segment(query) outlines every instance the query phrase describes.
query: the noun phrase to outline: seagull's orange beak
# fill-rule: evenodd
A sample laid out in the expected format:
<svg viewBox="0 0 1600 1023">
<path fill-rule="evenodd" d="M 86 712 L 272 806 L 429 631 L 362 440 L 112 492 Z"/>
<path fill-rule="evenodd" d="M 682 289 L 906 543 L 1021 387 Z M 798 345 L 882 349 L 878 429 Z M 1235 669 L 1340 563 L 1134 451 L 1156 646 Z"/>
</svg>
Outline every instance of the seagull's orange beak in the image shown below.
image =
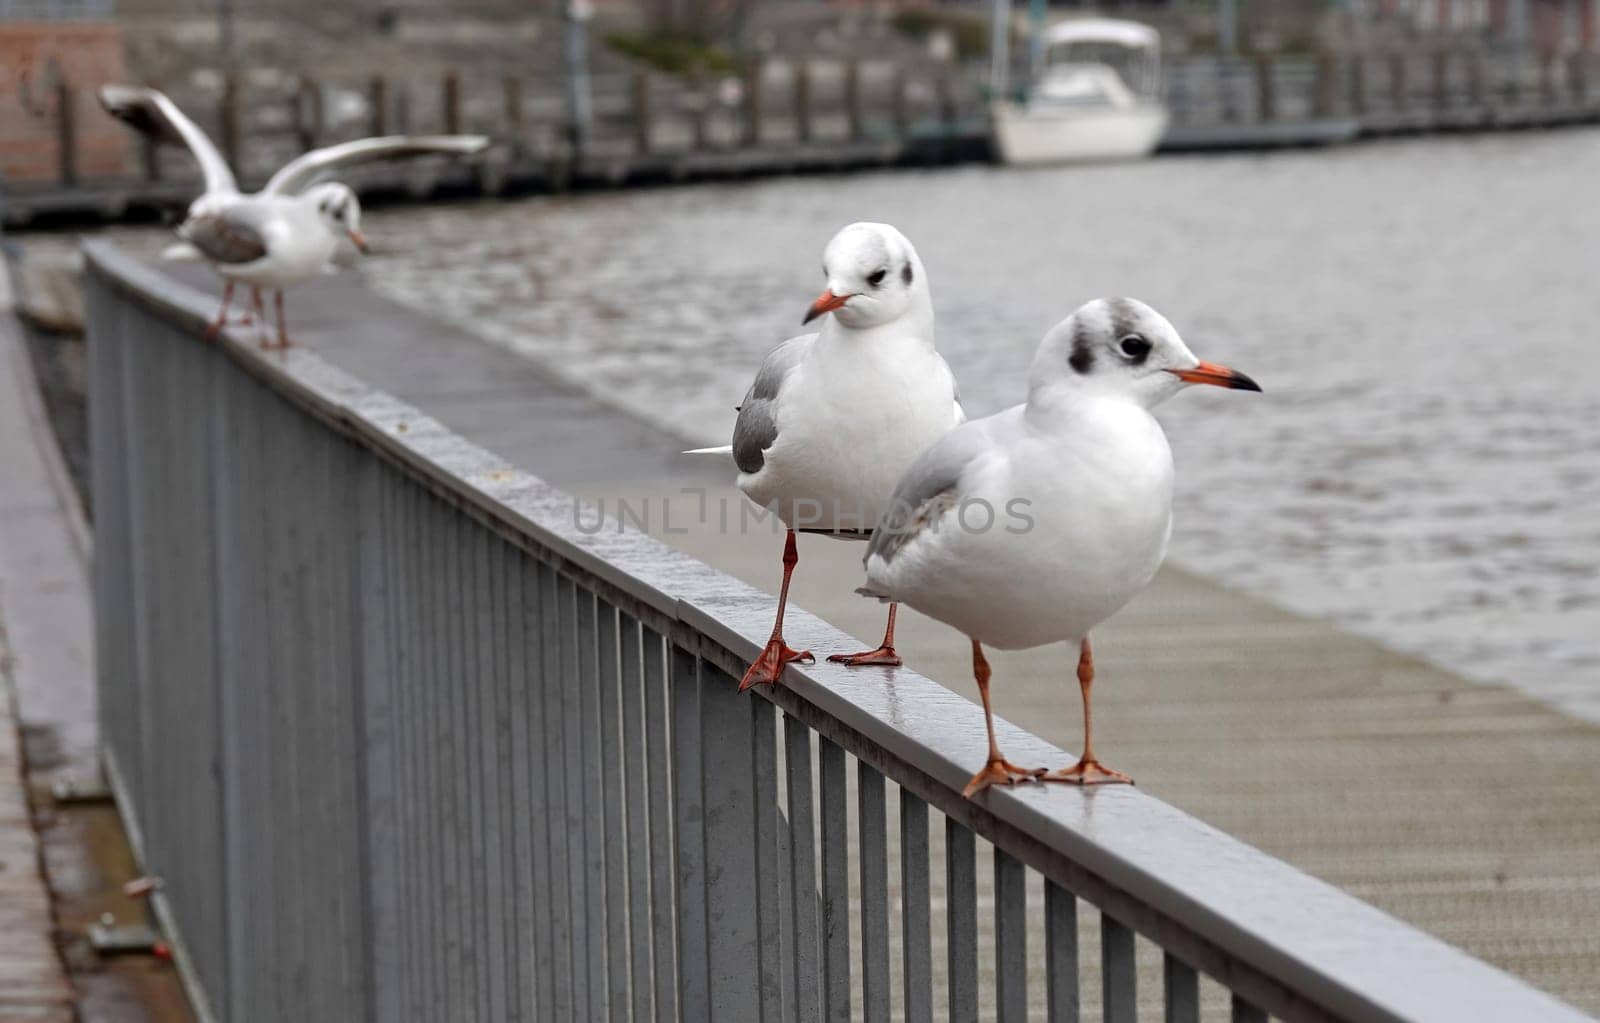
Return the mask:
<svg viewBox="0 0 1600 1023">
<path fill-rule="evenodd" d="M 1260 392 L 1262 388 L 1247 375 L 1216 363 L 1203 362 L 1191 369 L 1173 369 L 1167 370 L 1187 383 L 1209 384 L 1226 388 Z"/>
<path fill-rule="evenodd" d="M 370 253 L 370 249 L 367 241 L 363 233 L 357 229 L 352 228 L 348 232 L 348 236 L 357 249 L 364 254 Z"/>
<path fill-rule="evenodd" d="M 842 307 L 853 295 L 847 295 L 841 296 L 833 294 L 830 290 L 826 290 L 812 303 L 801 324 L 808 324 L 813 320 L 829 312 Z"/>
</svg>

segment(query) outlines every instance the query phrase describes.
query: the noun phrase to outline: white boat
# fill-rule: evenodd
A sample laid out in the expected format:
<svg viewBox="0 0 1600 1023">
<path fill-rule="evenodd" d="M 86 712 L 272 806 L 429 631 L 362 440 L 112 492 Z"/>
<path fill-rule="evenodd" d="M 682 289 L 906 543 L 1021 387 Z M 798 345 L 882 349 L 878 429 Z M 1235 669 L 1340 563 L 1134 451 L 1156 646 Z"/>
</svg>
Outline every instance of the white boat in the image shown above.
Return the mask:
<svg viewBox="0 0 1600 1023">
<path fill-rule="evenodd" d="M 1109 19 L 1080 19 L 1060 23 L 1039 31 L 1033 78 L 1021 101 L 998 99 L 991 105 L 994 142 L 1003 162 L 1015 165 L 1126 159 L 1148 157 L 1164 136 L 1170 115 L 1160 100 L 1160 35 L 1155 29 L 1139 23 Z"/>
</svg>

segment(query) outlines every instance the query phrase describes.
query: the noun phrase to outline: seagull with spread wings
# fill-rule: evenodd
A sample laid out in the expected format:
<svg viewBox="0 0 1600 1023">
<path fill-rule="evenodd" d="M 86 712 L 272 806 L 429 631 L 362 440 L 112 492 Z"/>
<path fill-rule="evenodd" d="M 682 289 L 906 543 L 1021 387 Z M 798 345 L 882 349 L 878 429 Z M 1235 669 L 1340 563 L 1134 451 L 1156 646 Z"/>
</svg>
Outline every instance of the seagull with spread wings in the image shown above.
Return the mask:
<svg viewBox="0 0 1600 1023">
<path fill-rule="evenodd" d="M 264 321 L 260 289 L 274 290 L 278 329 L 276 344 L 263 340 L 262 347 L 289 348 L 283 313 L 283 290 L 322 272 L 345 237 L 365 252 L 367 243 L 360 229 L 360 203 L 347 184 L 319 181 L 337 168 L 389 158 L 444 154 L 469 155 L 481 152 L 489 145 L 486 137 L 473 135 L 393 136 L 359 139 L 307 152 L 278 170 L 258 193 L 241 193 L 232 170 L 206 134 L 162 92 L 148 88 L 108 84 L 98 94 L 104 108 L 137 131 L 160 142 L 187 147 L 200 165 L 206 186 L 202 195 L 193 201 L 175 233 L 215 267 L 226 280 L 221 307 L 206 336 L 213 337 L 222 329 L 236 282 L 251 286 L 254 312 Z"/>
</svg>

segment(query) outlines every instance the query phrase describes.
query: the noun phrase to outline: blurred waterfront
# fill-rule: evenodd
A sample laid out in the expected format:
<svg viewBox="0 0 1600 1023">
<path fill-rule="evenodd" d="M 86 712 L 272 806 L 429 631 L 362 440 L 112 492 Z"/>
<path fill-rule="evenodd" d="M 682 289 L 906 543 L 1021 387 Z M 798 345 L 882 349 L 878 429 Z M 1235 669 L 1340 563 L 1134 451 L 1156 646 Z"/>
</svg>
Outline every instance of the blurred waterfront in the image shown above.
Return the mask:
<svg viewBox="0 0 1600 1023">
<path fill-rule="evenodd" d="M 1258 157 L 1171 158 L 1131 165 L 1021 172 L 986 167 L 797 179 L 390 211 L 368 217 L 383 252 L 362 264 L 380 290 L 500 341 L 695 443 L 725 443 L 735 405 L 763 351 L 791 333 L 820 285 L 819 248 L 836 227 L 857 218 L 893 221 L 916 242 L 932 277 L 941 348 L 955 369 L 973 416 L 1022 400 L 1027 365 L 1042 332 L 1085 299 L 1112 292 L 1139 296 L 1168 314 L 1198 354 L 1245 369 L 1267 387 L 1262 401 L 1189 393 L 1162 409 L 1180 468 L 1173 553 L 1179 563 L 1482 679 L 1501 681 L 1600 721 L 1600 365 L 1594 361 L 1595 259 L 1600 213 L 1587 193 L 1600 172 L 1600 131 L 1417 141 Z"/>
</svg>

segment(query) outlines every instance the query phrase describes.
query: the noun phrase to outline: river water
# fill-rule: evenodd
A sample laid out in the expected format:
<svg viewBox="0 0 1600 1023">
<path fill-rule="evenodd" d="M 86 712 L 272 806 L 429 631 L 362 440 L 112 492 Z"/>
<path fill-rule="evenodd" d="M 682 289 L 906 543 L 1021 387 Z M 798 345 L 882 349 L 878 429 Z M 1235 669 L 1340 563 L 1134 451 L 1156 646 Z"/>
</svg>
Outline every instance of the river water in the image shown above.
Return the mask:
<svg viewBox="0 0 1600 1023">
<path fill-rule="evenodd" d="M 1407 141 L 1277 154 L 1162 159 L 1123 166 L 1018 171 L 984 166 L 760 181 L 380 212 L 366 219 L 383 252 L 364 262 L 371 281 L 395 298 L 467 325 L 699 445 L 727 442 L 736 404 L 766 348 L 798 330 L 801 313 L 821 287 L 820 248 L 836 228 L 858 218 L 894 222 L 917 244 L 932 282 L 940 345 L 975 416 L 1021 401 L 1027 367 L 1040 335 L 1079 304 L 1097 295 L 1132 294 L 1166 313 L 1199 356 L 1242 368 L 1266 387 L 1263 396 L 1191 388 L 1160 409 L 1179 467 L 1173 558 L 1184 566 L 1484 680 L 1501 681 L 1600 721 L 1600 268 L 1600 131 Z"/>
</svg>

